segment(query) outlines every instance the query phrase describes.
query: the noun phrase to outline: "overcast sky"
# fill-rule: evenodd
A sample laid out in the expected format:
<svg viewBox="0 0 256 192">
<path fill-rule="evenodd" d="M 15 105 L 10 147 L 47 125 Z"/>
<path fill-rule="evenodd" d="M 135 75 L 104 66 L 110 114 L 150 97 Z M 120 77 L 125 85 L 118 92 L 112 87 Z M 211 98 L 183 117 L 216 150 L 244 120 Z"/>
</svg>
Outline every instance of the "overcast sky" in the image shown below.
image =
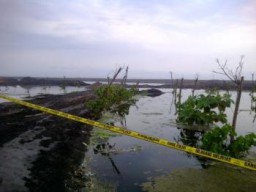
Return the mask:
<svg viewBox="0 0 256 192">
<path fill-rule="evenodd" d="M 212 71 L 218 68 L 216 58 L 223 62 L 227 59 L 229 68 L 235 68 L 240 60 L 240 55 L 245 55 L 244 74 L 253 74 L 256 70 L 256 0 L 250 0 L 165 0 L 39 0 L 0 0 L 0 76 L 4 76 L 77 77 L 105 77 L 112 74 L 120 66 L 129 66 L 129 78 L 170 78 L 170 71 L 177 77 L 193 78 L 197 74 L 202 78 L 217 78 Z"/>
</svg>

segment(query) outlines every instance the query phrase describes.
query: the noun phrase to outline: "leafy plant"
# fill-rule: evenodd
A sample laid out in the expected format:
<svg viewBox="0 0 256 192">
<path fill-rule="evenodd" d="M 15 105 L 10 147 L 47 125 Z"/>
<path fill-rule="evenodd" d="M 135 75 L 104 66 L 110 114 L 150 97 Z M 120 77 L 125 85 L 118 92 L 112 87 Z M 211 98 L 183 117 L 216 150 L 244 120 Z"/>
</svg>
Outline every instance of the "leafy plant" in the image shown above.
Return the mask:
<svg viewBox="0 0 256 192">
<path fill-rule="evenodd" d="M 202 95 L 193 96 L 189 96 L 187 100 L 179 105 L 178 106 L 177 112 L 178 114 L 177 118 L 177 122 L 182 123 L 188 125 L 205 125 L 209 126 L 211 124 L 215 122 L 219 122 L 226 123 L 227 121 L 227 117 L 225 113 L 224 113 L 226 108 L 230 106 L 233 101 L 232 100 L 230 95 L 228 94 L 221 95 L 217 92 L 210 92 L 206 94 L 208 95 L 200 94 Z"/>
<path fill-rule="evenodd" d="M 95 116 L 98 117 L 101 113 L 105 111 L 109 111 L 114 113 L 118 113 L 119 115 L 123 116 L 126 114 L 128 114 L 129 106 L 135 103 L 135 99 L 132 97 L 136 94 L 136 90 L 135 88 L 127 89 L 123 86 L 122 85 L 118 85 L 112 84 L 114 85 L 103 85 L 96 90 L 96 99 L 88 102 L 87 105 L 88 109 L 92 111 Z"/>
<path fill-rule="evenodd" d="M 236 157 L 241 157 L 245 156 L 248 151 L 251 147 L 252 146 L 256 146 L 256 135 L 253 133 L 244 136 L 240 136 L 236 137 L 236 134 L 231 125 L 227 124 L 226 124 L 221 127 L 216 126 L 215 128 L 203 135 L 202 140 L 201 148 L 207 150 L 217 153 L 229 156 Z M 231 136 L 233 135 L 234 139 L 231 143 Z"/>
<path fill-rule="evenodd" d="M 227 124 L 227 117 L 225 113 L 226 108 L 230 106 L 232 102 L 231 95 L 227 94 L 220 95 L 217 91 L 210 91 L 205 95 L 191 96 L 183 103 L 178 106 L 178 114 L 177 121 L 184 124 L 189 125 L 199 125 L 208 126 L 211 124 L 219 122 L 223 123 L 222 127 L 215 126 L 213 129 L 207 132 L 199 138 L 198 143 L 200 144 L 195 144 L 203 149 L 211 151 L 216 153 L 234 157 L 241 157 L 245 156 L 248 151 L 252 146 L 256 146 L 256 135 L 253 133 L 244 136 L 240 136 L 236 137 L 237 135 L 235 131 L 231 125 Z"/>
<path fill-rule="evenodd" d="M 254 95 L 256 92 L 256 88 L 255 88 L 252 90 L 251 91 L 249 94 L 251 98 L 251 110 L 256 112 L 256 96 Z"/>
<path fill-rule="evenodd" d="M 253 88 L 249 94 L 251 98 L 251 111 L 254 113 L 254 117 L 253 122 L 255 122 L 256 118 L 256 97 L 255 92 L 256 94 L 256 88 Z"/>
<path fill-rule="evenodd" d="M 256 135 L 254 133 L 250 133 L 250 134 L 244 136 L 240 136 L 236 138 L 235 139 L 231 144 L 229 147 L 229 151 L 231 156 L 237 157 L 241 157 L 245 155 L 251 147 L 252 146 L 256 146 Z"/>
<path fill-rule="evenodd" d="M 228 137 L 230 134 L 235 135 L 235 134 L 230 125 L 227 124 L 222 127 L 219 127 L 217 126 L 210 131 L 203 135 L 202 140 L 202 144 L 201 148 L 217 153 L 223 154 L 224 155 L 228 155 L 227 147 L 229 142 L 228 139 Z"/>
</svg>

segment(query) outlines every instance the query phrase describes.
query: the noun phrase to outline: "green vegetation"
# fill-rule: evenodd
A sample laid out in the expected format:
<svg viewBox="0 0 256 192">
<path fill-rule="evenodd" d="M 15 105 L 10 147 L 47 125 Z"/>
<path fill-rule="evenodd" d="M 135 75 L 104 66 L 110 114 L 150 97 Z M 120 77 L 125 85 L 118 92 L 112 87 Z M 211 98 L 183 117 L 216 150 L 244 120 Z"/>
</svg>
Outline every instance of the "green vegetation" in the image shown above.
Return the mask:
<svg viewBox="0 0 256 192">
<path fill-rule="evenodd" d="M 221 127 L 216 126 L 215 128 L 203 135 L 202 140 L 202 144 L 201 148 L 217 153 L 221 154 L 238 158 L 246 155 L 248 151 L 253 145 L 256 146 L 256 135 L 253 133 L 244 136 L 240 136 L 236 137 L 236 134 L 231 125 L 227 124 L 226 124 Z M 230 138 L 231 134 L 234 138 L 235 139 L 231 142 L 230 143 Z"/>
<path fill-rule="evenodd" d="M 255 112 L 256 112 L 256 97 L 255 92 L 256 94 L 256 88 L 255 88 L 250 92 L 251 102 L 251 110 Z"/>
<path fill-rule="evenodd" d="M 187 100 L 183 103 L 179 104 L 177 110 L 178 117 L 177 118 L 177 122 L 180 123 L 187 125 L 203 125 L 208 126 L 212 124 L 217 122 L 226 123 L 227 119 L 226 120 L 227 115 L 224 113 L 226 108 L 230 106 L 232 102 L 231 97 L 229 94 L 220 95 L 218 91 L 212 91 L 205 95 L 202 94 L 194 96 L 189 96 Z"/>
<path fill-rule="evenodd" d="M 113 133 L 109 131 L 100 129 L 99 128 L 97 129 L 93 129 L 91 133 L 90 142 L 93 145 L 100 143 L 104 143 L 108 141 L 107 140 L 111 137 L 114 137 L 118 135 L 118 134 Z"/>
<path fill-rule="evenodd" d="M 103 112 L 108 111 L 113 112 L 111 113 L 116 113 L 121 116 L 123 116 L 129 112 L 129 107 L 134 104 L 136 100 L 135 100 L 133 96 L 135 96 L 136 92 L 136 88 L 127 89 L 123 86 L 122 85 L 118 85 L 112 84 L 114 85 L 103 85 L 99 87 L 96 91 L 96 99 L 88 102 L 87 105 L 88 109 L 93 113 L 95 117 L 99 117 Z"/>
<path fill-rule="evenodd" d="M 215 125 L 213 129 L 202 135 L 197 142 L 197 146 L 206 150 L 225 155 L 235 157 L 242 157 L 246 155 L 251 146 L 256 146 L 256 135 L 253 133 L 243 136 L 237 136 L 237 135 L 234 129 L 231 125 L 227 123 L 227 116 L 225 113 L 226 108 L 231 106 L 232 101 L 230 94 L 225 94 L 221 95 L 216 91 L 212 91 L 203 96 L 203 94 L 196 96 L 189 96 L 187 100 L 179 105 L 177 111 L 178 115 L 177 118 L 177 122 L 190 126 L 195 125 L 206 126 L 210 128 L 210 125 L 214 125 L 216 123 L 220 123 L 224 124 L 220 127 Z"/>
<path fill-rule="evenodd" d="M 142 183 L 143 191 L 152 192 L 164 192 L 168 191 L 183 192 L 207 191 L 208 192 L 228 192 L 226 191 L 239 192 L 244 191 L 251 192 L 255 191 L 256 181 L 255 177 L 256 175 L 255 171 L 245 170 L 246 169 L 235 168 L 222 164 L 214 163 L 216 164 L 206 169 L 194 169 L 190 168 L 178 169 L 174 169 L 171 173 L 160 176 L 154 178 L 150 178 L 148 182 Z"/>
</svg>

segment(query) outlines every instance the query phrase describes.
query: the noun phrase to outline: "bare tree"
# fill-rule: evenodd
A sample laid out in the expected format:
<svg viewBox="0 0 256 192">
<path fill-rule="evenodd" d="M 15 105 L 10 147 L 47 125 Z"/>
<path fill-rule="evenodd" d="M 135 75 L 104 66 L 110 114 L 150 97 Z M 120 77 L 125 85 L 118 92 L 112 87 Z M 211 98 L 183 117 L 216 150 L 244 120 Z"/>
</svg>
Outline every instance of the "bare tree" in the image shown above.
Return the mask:
<svg viewBox="0 0 256 192">
<path fill-rule="evenodd" d="M 126 83 L 128 76 L 128 72 L 129 68 L 127 65 L 125 72 L 125 74 L 123 78 L 121 83 L 122 85 L 126 85 Z"/>
<path fill-rule="evenodd" d="M 171 79 L 171 87 L 174 88 L 174 82 L 173 75 L 172 71 L 170 71 Z"/>
<path fill-rule="evenodd" d="M 236 126 L 236 124 L 239 108 L 242 92 L 242 87 L 244 80 L 244 76 L 242 76 L 243 62 L 244 56 L 241 56 L 240 61 L 238 65 L 235 70 L 229 69 L 227 66 L 227 59 L 224 64 L 221 64 L 219 60 L 217 58 L 218 67 L 219 65 L 219 70 L 217 71 L 212 71 L 215 73 L 220 74 L 225 76 L 235 85 L 237 94 L 236 95 L 235 109 L 234 110 L 232 124 L 233 129 L 235 130 Z M 234 140 L 233 136 L 231 136 L 231 142 Z"/>
<path fill-rule="evenodd" d="M 179 92 L 178 97 L 178 103 L 180 106 L 181 103 L 182 91 L 184 79 L 183 77 L 180 82 Z"/>
<path fill-rule="evenodd" d="M 108 76 L 108 87 L 110 87 L 117 77 L 120 72 L 122 71 L 122 67 L 119 67 L 118 69 L 114 74 L 113 78 L 111 80 Z"/>
<path fill-rule="evenodd" d="M 177 113 L 177 91 L 178 87 L 179 79 L 176 79 L 176 80 L 172 93 L 174 98 L 174 102 L 176 110 Z"/>
<path fill-rule="evenodd" d="M 242 75 L 243 64 L 244 64 L 243 62 L 244 56 L 241 56 L 240 61 L 238 65 L 235 70 L 229 69 L 227 66 L 227 59 L 224 64 L 221 64 L 218 58 L 217 60 L 216 60 L 219 67 L 219 71 L 212 71 L 215 73 L 219 74 L 224 75 L 236 85 L 238 86 L 240 84 Z"/>
<path fill-rule="evenodd" d="M 194 86 L 192 90 L 192 96 L 194 96 L 195 90 L 196 89 L 199 77 L 199 73 L 198 75 L 197 73 L 194 81 Z"/>
<path fill-rule="evenodd" d="M 252 83 L 253 87 L 250 93 L 251 99 L 251 110 L 254 114 L 254 117 L 253 122 L 255 122 L 256 118 L 256 96 L 254 95 L 256 91 L 256 86 L 254 77 L 255 75 L 255 73 L 252 73 Z"/>
</svg>

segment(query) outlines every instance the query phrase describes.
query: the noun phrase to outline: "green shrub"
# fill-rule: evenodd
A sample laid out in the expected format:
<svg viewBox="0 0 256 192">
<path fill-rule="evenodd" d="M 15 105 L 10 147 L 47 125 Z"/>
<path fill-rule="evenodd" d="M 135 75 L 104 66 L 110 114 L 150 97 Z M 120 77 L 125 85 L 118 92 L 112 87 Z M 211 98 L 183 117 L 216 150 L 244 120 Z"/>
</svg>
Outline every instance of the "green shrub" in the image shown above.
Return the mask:
<svg viewBox="0 0 256 192">
<path fill-rule="evenodd" d="M 189 96 L 187 100 L 179 105 L 178 104 L 177 112 L 178 116 L 177 117 L 177 121 L 178 123 L 182 123 L 186 125 L 204 125 L 208 126 L 213 123 L 215 122 L 219 122 L 226 123 L 227 121 L 227 117 L 225 113 L 224 113 L 226 108 L 230 106 L 232 102 L 231 95 L 227 94 L 221 95 L 217 92 L 211 92 L 206 95 L 203 94 L 195 96 Z"/>
<path fill-rule="evenodd" d="M 227 150 L 228 150 L 228 146 L 230 142 L 228 139 L 230 134 L 234 135 L 235 137 L 235 134 L 231 126 L 227 124 L 225 125 L 222 126 L 224 127 L 219 127 L 217 126 L 210 131 L 203 135 L 202 140 L 202 144 L 201 148 L 204 149 L 208 150 L 212 152 L 219 153 L 224 155 L 228 155 L 229 154 Z"/>
<path fill-rule="evenodd" d="M 236 157 L 242 157 L 246 155 L 248 151 L 251 147 L 252 146 L 256 146 L 256 135 L 254 133 L 250 133 L 250 134 L 244 136 L 240 136 L 235 139 L 229 147 L 229 151 L 231 156 Z"/>
<path fill-rule="evenodd" d="M 129 106 L 135 103 L 135 99 L 132 97 L 136 94 L 136 90 L 135 88 L 127 89 L 121 85 L 110 85 L 112 86 L 107 85 L 103 85 L 97 89 L 96 92 L 96 99 L 88 102 L 87 105 L 88 109 L 93 112 L 95 116 L 99 116 L 102 112 L 107 111 L 117 113 L 122 116 L 126 114 L 128 114 Z"/>
<path fill-rule="evenodd" d="M 227 94 L 221 95 L 216 91 L 214 92 L 210 92 L 205 95 L 202 94 L 197 96 L 189 96 L 187 100 L 178 106 L 177 112 L 178 114 L 177 118 L 177 122 L 182 123 L 186 125 L 195 125 L 208 126 L 212 124 L 221 122 L 223 125 L 222 127 L 216 126 L 211 130 L 202 135 L 197 142 L 196 146 L 198 146 L 203 149 L 220 154 L 235 157 L 242 157 L 246 155 L 251 146 L 256 146 L 256 135 L 253 133 L 243 136 L 237 136 L 235 131 L 231 125 L 227 124 L 227 116 L 225 113 L 226 108 L 230 106 L 232 102 L 231 95 Z M 232 142 L 230 141 L 232 136 L 234 138 Z"/>
<path fill-rule="evenodd" d="M 231 125 L 227 124 L 226 124 L 221 127 L 216 127 L 210 131 L 203 135 L 202 140 L 201 148 L 216 153 L 234 157 L 242 157 L 246 155 L 251 146 L 256 146 L 256 135 L 253 133 L 244 136 L 240 136 L 236 137 L 236 134 Z M 233 134 L 234 138 L 233 142 L 230 142 L 230 136 Z"/>
</svg>

